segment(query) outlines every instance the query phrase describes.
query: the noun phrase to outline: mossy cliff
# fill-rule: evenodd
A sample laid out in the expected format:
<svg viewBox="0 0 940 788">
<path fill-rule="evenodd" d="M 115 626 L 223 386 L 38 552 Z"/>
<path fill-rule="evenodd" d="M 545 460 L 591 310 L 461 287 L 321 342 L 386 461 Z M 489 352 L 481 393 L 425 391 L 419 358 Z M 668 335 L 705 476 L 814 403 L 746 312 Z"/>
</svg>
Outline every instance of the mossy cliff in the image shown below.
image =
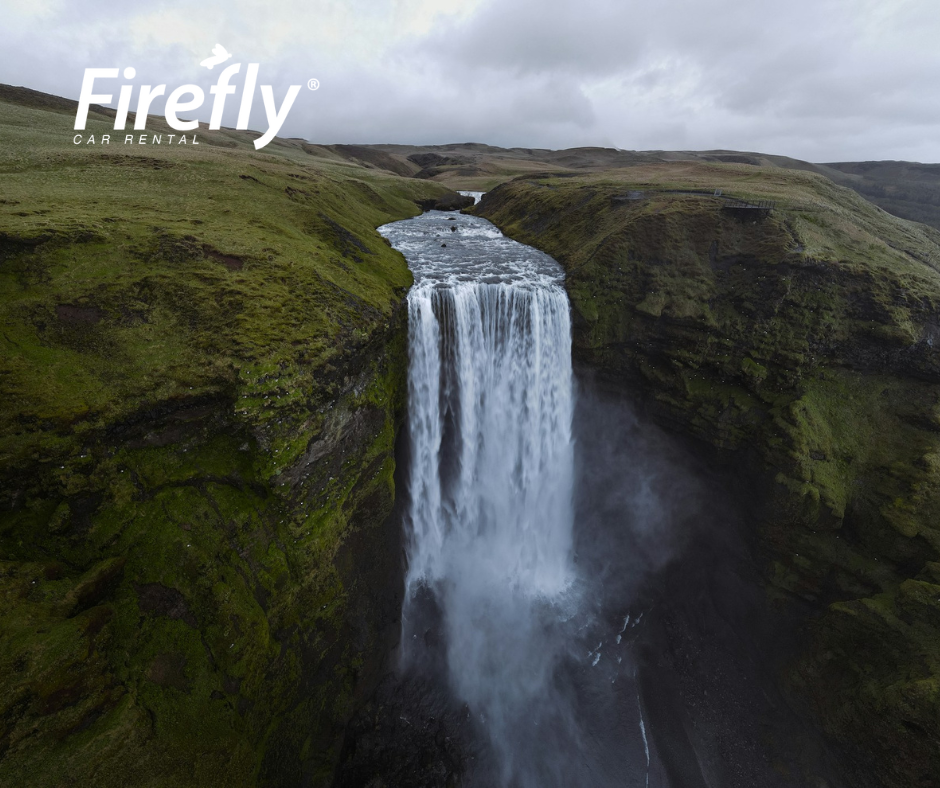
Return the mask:
<svg viewBox="0 0 940 788">
<path fill-rule="evenodd" d="M 402 412 L 406 356 L 406 316 L 402 298 L 412 279 L 403 259 L 373 230 L 379 224 L 418 213 L 416 202 L 448 193 L 440 186 L 369 171 L 313 146 L 281 139 L 255 154 L 245 133 L 196 133 L 201 145 L 72 145 L 70 102 L 9 89 L 0 102 L 0 665 L 0 785 L 188 786 L 328 785 L 345 723 L 359 696 L 371 686 L 398 617 L 401 561 L 397 530 L 387 522 L 394 501 L 394 444 Z M 106 113 L 92 112 L 88 131 L 99 136 L 112 125 Z"/>
<path fill-rule="evenodd" d="M 780 608 L 806 616 L 806 639 L 787 671 L 786 682 L 814 709 L 825 730 L 852 751 L 850 785 L 933 786 L 940 772 L 940 355 L 940 234 L 930 228 L 896 219 L 818 175 L 768 168 L 683 163 L 645 166 L 587 178 L 518 179 L 489 192 L 475 210 L 515 238 L 545 250 L 564 265 L 572 303 L 575 359 L 639 393 L 660 421 L 705 443 L 735 474 L 750 505 L 756 543 L 771 597 Z M 773 211 L 733 207 L 727 195 L 749 202 L 776 200 Z"/>
</svg>

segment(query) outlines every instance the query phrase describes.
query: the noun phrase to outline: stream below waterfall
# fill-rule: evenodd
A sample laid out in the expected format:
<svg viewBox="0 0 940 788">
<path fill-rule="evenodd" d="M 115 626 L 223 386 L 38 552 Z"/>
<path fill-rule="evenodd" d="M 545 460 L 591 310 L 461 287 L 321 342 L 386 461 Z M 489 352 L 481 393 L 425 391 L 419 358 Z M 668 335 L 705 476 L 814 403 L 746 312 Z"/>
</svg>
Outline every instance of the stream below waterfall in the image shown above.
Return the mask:
<svg viewBox="0 0 940 788">
<path fill-rule="evenodd" d="M 337 786 L 499 786 L 503 788 L 546 788 L 583 786 L 837 788 L 828 752 L 780 696 L 773 676 L 786 643 L 786 631 L 768 623 L 738 509 L 719 478 L 686 445 L 639 418 L 626 398 L 572 368 L 570 311 L 561 267 L 549 256 L 507 238 L 485 219 L 433 211 L 379 229 L 406 258 L 416 280 L 408 296 L 410 357 L 407 438 L 402 471 L 406 566 L 400 642 L 380 691 L 353 725 Z"/>
</svg>

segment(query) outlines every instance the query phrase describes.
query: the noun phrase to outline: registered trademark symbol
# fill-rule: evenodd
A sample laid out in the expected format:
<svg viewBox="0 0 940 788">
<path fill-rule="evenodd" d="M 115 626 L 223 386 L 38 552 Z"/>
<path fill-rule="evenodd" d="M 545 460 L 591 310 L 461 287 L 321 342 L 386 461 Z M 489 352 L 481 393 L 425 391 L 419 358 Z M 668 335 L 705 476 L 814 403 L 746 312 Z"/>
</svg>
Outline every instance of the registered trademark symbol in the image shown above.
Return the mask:
<svg viewBox="0 0 940 788">
<path fill-rule="evenodd" d="M 316 90 L 320 87 L 319 79 L 311 78 L 307 83 L 309 90 Z"/>
</svg>

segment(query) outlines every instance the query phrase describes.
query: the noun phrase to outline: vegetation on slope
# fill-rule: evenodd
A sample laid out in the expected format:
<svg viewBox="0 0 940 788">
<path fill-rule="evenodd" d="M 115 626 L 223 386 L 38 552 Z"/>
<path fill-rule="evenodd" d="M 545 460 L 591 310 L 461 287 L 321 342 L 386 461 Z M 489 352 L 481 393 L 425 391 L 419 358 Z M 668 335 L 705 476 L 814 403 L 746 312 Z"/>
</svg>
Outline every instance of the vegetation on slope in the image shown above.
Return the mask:
<svg viewBox="0 0 940 788">
<path fill-rule="evenodd" d="M 848 187 L 891 214 L 909 220 L 920 221 L 940 230 L 940 165 L 892 161 L 816 164 L 784 156 L 725 150 L 697 151 L 632 151 L 609 148 L 587 147 L 562 150 L 519 148 L 506 149 L 475 143 L 463 143 L 433 146 L 377 145 L 360 146 L 342 145 L 330 146 L 332 152 L 365 166 L 416 178 L 429 179 L 455 189 L 488 190 L 517 176 L 542 177 L 549 175 L 572 177 L 667 162 L 740 164 L 764 168 L 781 168 L 821 174 L 839 185 Z M 616 178 L 634 179 L 633 175 L 621 172 Z"/>
<path fill-rule="evenodd" d="M 780 604 L 808 611 L 812 622 L 804 650 L 787 677 L 813 706 L 829 732 L 857 750 L 855 785 L 929 786 L 940 771 L 940 362 L 934 347 L 940 340 L 940 234 L 930 228 L 896 219 L 818 175 L 772 168 L 686 162 L 645 166 L 579 178 L 517 179 L 490 192 L 475 210 L 519 240 L 546 250 L 564 265 L 573 306 L 575 355 L 613 380 L 638 388 L 660 420 L 705 442 L 736 469 L 750 495 L 770 592 Z M 773 212 L 732 210 L 713 190 L 747 201 L 776 200 Z"/>
<path fill-rule="evenodd" d="M 99 143 L 72 145 L 73 102 L 6 87 L 0 96 L 0 570 L 0 784 L 188 785 L 327 784 L 354 695 L 370 685 L 397 610 L 400 564 L 395 529 L 383 527 L 393 503 L 394 441 L 402 403 L 406 334 L 402 297 L 412 279 L 403 259 L 373 231 L 378 224 L 418 213 L 416 202 L 448 193 L 442 186 L 363 169 L 324 149 L 284 139 L 254 153 L 250 133 L 196 132 L 199 145 L 166 145 L 168 129 L 152 121 L 147 145 L 123 145 L 107 111 L 91 112 L 88 131 Z M 164 132 L 164 145 L 149 144 L 152 134 Z"/>
<path fill-rule="evenodd" d="M 870 161 L 869 162 L 839 163 L 817 165 L 819 170 L 841 185 L 847 186 L 890 213 L 909 220 L 922 222 L 940 230 L 940 164 L 925 164 L 895 161 Z"/>
</svg>

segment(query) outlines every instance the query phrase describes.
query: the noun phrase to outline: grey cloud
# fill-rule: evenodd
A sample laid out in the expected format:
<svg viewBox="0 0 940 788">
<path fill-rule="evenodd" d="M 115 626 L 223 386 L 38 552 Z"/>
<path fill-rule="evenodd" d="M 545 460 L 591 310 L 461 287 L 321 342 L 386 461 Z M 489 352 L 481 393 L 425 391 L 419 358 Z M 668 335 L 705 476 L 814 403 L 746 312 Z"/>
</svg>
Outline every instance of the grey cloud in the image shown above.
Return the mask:
<svg viewBox="0 0 940 788">
<path fill-rule="evenodd" d="M 201 4 L 200 13 L 218 17 L 218 27 L 204 32 L 211 44 L 230 35 L 241 43 L 235 58 L 261 60 L 263 81 L 274 83 L 276 95 L 314 76 L 322 81 L 319 92 L 302 91 L 282 133 L 320 141 L 441 143 L 474 140 L 493 144 L 548 147 L 607 144 L 624 148 L 699 149 L 717 147 L 767 151 L 816 160 L 899 158 L 940 160 L 940 53 L 933 43 L 940 31 L 934 0 L 892 4 L 855 0 L 798 0 L 776 4 L 737 0 L 586 0 L 582 2 L 505 0 L 485 3 L 461 20 L 440 21 L 427 35 L 415 36 L 393 29 L 394 6 L 359 3 L 344 30 L 368 23 L 386 34 L 384 51 L 376 51 L 367 65 L 350 62 L 351 47 L 324 48 L 322 38 L 298 25 L 274 56 L 264 31 L 292 22 L 271 5 L 260 22 L 218 1 Z M 0 79 L 77 98 L 83 68 L 90 65 L 135 65 L 141 82 L 198 82 L 207 88 L 216 75 L 201 72 L 185 47 L 135 46 L 125 32 L 135 15 L 159 8 L 186 9 L 186 3 L 106 5 L 82 1 L 68 5 L 34 34 L 0 29 Z M 323 2 L 323 13 L 336 13 L 337 5 Z M 265 123 L 258 106 L 253 126 Z"/>
<path fill-rule="evenodd" d="M 482 140 L 503 145 L 547 146 L 562 138 L 565 145 L 576 145 L 595 121 L 592 107 L 575 82 L 549 80 L 535 75 L 525 78 L 522 84 L 500 84 L 499 79 L 479 78 L 471 89 L 461 89 L 455 80 L 444 74 L 405 86 L 392 77 L 367 73 L 351 74 L 332 74 L 327 70 L 320 89 L 309 102 L 292 113 L 291 126 L 305 128 L 305 134 L 321 142 L 351 142 L 440 143 L 446 141 Z"/>
<path fill-rule="evenodd" d="M 632 3 L 607 0 L 585 0 L 575 3 L 564 0 L 544 0 L 540 2 L 495 2 L 490 1 L 466 23 L 444 26 L 429 37 L 418 50 L 443 63 L 456 62 L 476 72 L 483 70 L 505 70 L 516 76 L 535 73 L 575 75 L 599 75 L 637 63 L 643 46 L 643 39 L 632 16 Z"/>
</svg>

